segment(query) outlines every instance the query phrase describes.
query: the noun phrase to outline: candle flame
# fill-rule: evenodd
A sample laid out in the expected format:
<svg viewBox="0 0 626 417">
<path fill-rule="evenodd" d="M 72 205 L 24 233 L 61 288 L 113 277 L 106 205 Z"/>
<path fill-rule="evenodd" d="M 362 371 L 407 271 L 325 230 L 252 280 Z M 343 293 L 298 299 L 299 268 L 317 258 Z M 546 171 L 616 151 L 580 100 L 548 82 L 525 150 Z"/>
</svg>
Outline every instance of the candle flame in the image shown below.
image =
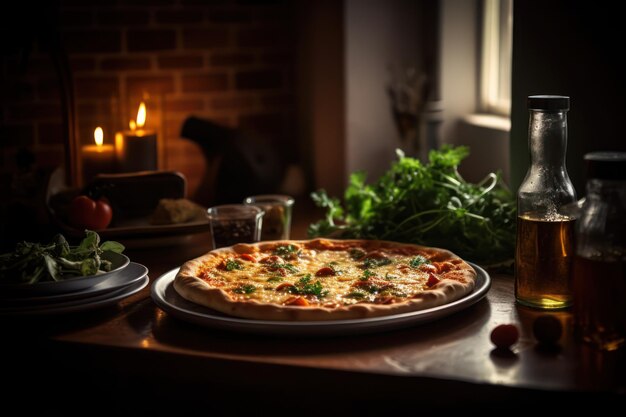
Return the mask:
<svg viewBox="0 0 626 417">
<path fill-rule="evenodd" d="M 133 120 L 131 119 L 129 123 L 130 130 L 133 131 L 135 130 L 137 126 L 135 120 Z"/>
<path fill-rule="evenodd" d="M 136 124 L 138 128 L 143 128 L 145 124 L 146 118 L 146 107 L 144 102 L 141 102 L 139 106 L 138 112 L 137 115 Z"/>
<path fill-rule="evenodd" d="M 103 129 L 100 127 L 96 127 L 96 128 L 94 131 L 94 139 L 97 146 L 100 147 L 103 145 Z"/>
</svg>

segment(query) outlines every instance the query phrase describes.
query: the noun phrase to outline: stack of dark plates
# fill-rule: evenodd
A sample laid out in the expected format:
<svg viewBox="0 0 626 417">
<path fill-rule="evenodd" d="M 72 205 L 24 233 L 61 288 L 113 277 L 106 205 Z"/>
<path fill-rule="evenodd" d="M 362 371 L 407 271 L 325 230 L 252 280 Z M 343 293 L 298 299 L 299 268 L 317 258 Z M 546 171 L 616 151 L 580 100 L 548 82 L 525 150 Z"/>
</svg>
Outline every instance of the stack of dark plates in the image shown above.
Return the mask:
<svg viewBox="0 0 626 417">
<path fill-rule="evenodd" d="M 108 272 L 90 276 L 72 278 L 60 281 L 41 282 L 33 284 L 0 284 L 0 316 L 31 315 L 44 315 L 68 313 L 93 309 L 111 305 L 143 289 L 149 283 L 148 269 L 142 265 L 131 261 L 124 255 L 106 251 L 102 256 L 112 262 L 113 268 Z"/>
</svg>

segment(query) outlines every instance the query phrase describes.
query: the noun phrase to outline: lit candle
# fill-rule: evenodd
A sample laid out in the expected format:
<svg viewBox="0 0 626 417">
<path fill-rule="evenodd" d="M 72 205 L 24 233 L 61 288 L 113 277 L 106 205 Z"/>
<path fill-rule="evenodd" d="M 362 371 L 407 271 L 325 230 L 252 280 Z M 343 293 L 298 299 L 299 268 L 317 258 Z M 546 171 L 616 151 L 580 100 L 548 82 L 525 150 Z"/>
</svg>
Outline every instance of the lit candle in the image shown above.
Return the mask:
<svg viewBox="0 0 626 417">
<path fill-rule="evenodd" d="M 94 145 L 84 145 L 82 148 L 82 163 L 83 183 L 87 183 L 93 179 L 97 174 L 114 172 L 116 163 L 116 159 L 114 146 L 109 144 L 103 144 L 104 138 L 103 128 L 97 127 L 94 131 Z"/>
<path fill-rule="evenodd" d="M 142 101 L 138 110 L 136 121 L 132 119 L 129 124 L 130 130 L 123 132 L 122 138 L 116 136 L 116 145 L 120 168 L 122 172 L 131 172 L 157 169 L 157 135 L 155 131 L 144 129 L 147 114 L 145 105 Z"/>
</svg>

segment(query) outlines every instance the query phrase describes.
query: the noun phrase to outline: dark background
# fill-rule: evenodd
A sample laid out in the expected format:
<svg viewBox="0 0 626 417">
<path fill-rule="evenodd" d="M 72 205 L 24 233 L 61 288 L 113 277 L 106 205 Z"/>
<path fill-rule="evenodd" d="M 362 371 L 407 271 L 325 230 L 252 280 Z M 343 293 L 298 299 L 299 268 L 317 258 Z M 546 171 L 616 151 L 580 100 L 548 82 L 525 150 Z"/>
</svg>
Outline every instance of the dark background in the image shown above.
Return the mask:
<svg viewBox="0 0 626 417">
<path fill-rule="evenodd" d="M 536 94 L 558 94 L 570 96 L 570 110 L 568 116 L 569 135 L 567 157 L 568 171 L 580 198 L 585 195 L 583 157 L 586 152 L 601 150 L 626 151 L 624 120 L 626 116 L 626 62 L 624 58 L 626 27 L 623 16 L 612 2 L 514 0 L 512 101 L 511 162 L 511 186 L 516 190 L 525 175 L 528 164 L 528 112 L 526 106 L 526 96 Z"/>
</svg>

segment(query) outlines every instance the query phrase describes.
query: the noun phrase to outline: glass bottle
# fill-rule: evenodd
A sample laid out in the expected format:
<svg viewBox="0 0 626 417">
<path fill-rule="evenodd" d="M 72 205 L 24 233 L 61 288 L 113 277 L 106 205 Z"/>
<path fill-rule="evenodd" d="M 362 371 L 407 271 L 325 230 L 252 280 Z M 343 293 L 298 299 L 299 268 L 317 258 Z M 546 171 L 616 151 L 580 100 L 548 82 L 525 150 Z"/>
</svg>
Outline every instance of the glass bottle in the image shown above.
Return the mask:
<svg viewBox="0 0 626 417">
<path fill-rule="evenodd" d="M 576 194 L 566 169 L 567 127 L 567 112 L 569 108 L 569 96 L 540 95 L 528 97 L 529 121 L 529 143 L 531 164 L 525 178 L 518 191 L 517 200 L 518 211 L 515 265 L 515 294 L 517 302 L 523 305 L 541 309 L 555 309 L 569 307 L 572 301 L 571 282 L 571 265 L 574 252 L 574 230 L 576 199 Z"/>
<path fill-rule="evenodd" d="M 626 337 L 626 153 L 610 152 L 593 152 L 584 157 L 587 168 L 587 193 L 577 225 L 576 232 L 577 243 L 573 271 L 575 333 L 578 338 L 603 350 L 615 350 L 625 343 Z"/>
</svg>

